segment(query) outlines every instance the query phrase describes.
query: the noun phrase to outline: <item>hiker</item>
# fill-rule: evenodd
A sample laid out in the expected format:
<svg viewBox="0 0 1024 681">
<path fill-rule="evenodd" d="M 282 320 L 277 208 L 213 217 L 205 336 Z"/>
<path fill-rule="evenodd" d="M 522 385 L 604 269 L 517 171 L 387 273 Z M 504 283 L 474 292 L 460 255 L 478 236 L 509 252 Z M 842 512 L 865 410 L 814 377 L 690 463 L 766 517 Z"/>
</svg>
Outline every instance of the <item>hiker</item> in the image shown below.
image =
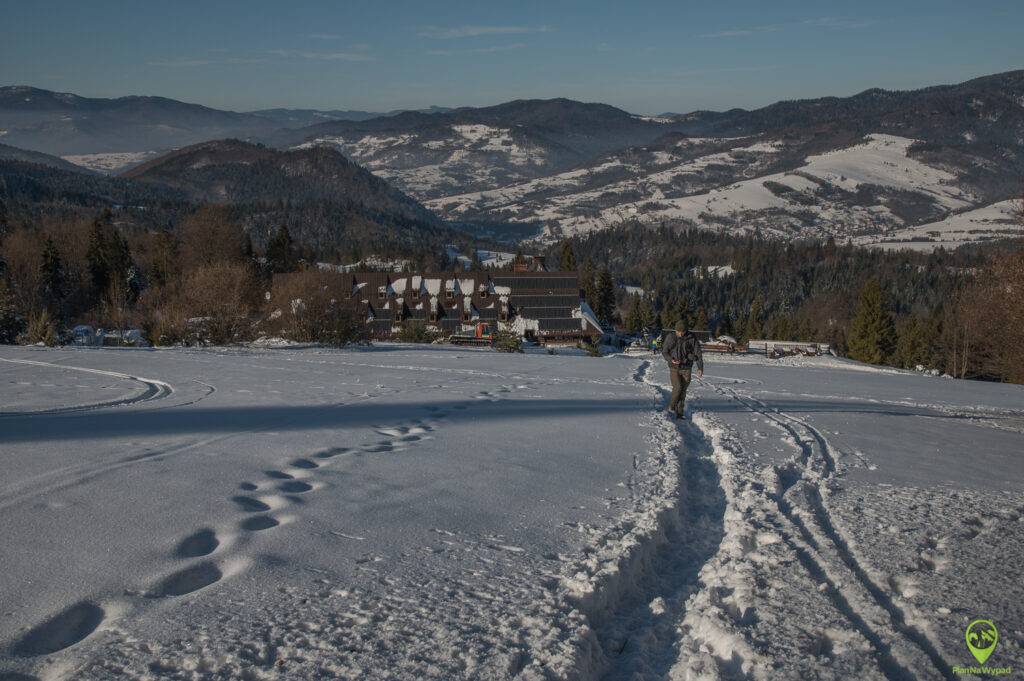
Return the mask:
<svg viewBox="0 0 1024 681">
<path fill-rule="evenodd" d="M 703 374 L 703 360 L 699 340 L 689 330 L 686 321 L 680 321 L 675 326 L 675 331 L 667 334 L 663 340 L 662 355 L 668 363 L 672 387 L 671 399 L 667 410 L 674 415 L 676 419 L 684 419 L 686 391 L 691 381 L 691 370 L 695 363 L 697 367 L 697 377 L 701 378 Z"/>
</svg>

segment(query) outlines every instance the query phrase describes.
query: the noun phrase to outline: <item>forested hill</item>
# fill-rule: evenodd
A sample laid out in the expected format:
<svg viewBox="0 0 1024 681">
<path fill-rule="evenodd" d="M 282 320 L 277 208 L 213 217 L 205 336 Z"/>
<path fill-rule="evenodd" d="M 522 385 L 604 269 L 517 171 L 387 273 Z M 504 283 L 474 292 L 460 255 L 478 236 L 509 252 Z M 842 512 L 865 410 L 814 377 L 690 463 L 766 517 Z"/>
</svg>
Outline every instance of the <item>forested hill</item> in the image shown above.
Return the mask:
<svg viewBox="0 0 1024 681">
<path fill-rule="evenodd" d="M 195 145 L 164 155 L 115 178 L 83 171 L 77 172 L 20 160 L 0 160 L 0 197 L 9 223 L 32 225 L 42 218 L 94 217 L 100 209 L 111 209 L 122 229 L 173 229 L 183 216 L 205 203 L 226 205 L 259 250 L 282 225 L 288 227 L 300 252 L 311 258 L 336 262 L 349 260 L 356 253 L 417 257 L 434 256 L 444 251 L 444 243 L 464 241 L 465 236 L 452 230 L 414 200 L 331 149 L 320 148 L 280 151 L 235 140 L 224 140 Z"/>
</svg>

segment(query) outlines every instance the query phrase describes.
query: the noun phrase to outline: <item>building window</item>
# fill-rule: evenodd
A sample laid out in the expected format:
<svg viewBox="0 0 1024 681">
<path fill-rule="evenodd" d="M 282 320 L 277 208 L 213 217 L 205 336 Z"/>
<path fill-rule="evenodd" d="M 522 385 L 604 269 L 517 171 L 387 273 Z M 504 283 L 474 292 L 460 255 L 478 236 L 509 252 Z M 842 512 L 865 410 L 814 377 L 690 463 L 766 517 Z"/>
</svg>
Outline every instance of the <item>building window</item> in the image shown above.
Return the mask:
<svg viewBox="0 0 1024 681">
<path fill-rule="evenodd" d="M 435 312 L 431 312 L 429 316 L 429 321 L 435 324 L 438 320 L 438 314 L 435 310 Z"/>
<path fill-rule="evenodd" d="M 484 289 L 480 291 L 480 297 L 483 299 L 487 299 L 489 296 L 489 291 L 486 289 Z"/>
<path fill-rule="evenodd" d="M 413 289 L 412 294 L 413 299 L 419 299 L 420 295 L 420 290 L 418 289 Z"/>
<path fill-rule="evenodd" d="M 446 299 L 450 299 L 448 300 L 454 299 L 454 290 L 452 289 L 447 289 L 446 292 Z"/>
<path fill-rule="evenodd" d="M 382 287 L 378 287 L 378 298 L 381 299 L 386 299 L 387 289 L 385 286 L 380 286 Z"/>
<path fill-rule="evenodd" d="M 462 314 L 462 320 L 467 323 L 470 319 L 470 311 L 468 310 L 464 310 Z"/>
</svg>

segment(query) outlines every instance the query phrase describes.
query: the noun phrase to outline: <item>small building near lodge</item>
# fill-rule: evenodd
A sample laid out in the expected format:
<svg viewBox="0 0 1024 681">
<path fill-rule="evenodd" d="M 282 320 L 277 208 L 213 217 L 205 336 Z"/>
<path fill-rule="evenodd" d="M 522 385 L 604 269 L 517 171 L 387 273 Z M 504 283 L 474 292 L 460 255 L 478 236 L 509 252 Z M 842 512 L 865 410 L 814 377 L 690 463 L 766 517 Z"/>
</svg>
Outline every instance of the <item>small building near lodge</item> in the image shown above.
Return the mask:
<svg viewBox="0 0 1024 681">
<path fill-rule="evenodd" d="M 526 338 L 543 344 L 586 340 L 594 343 L 603 335 L 597 317 L 582 299 L 577 272 L 569 272 L 484 270 L 444 273 L 355 272 L 345 276 L 351 276 L 350 301 L 364 317 L 374 338 L 386 339 L 399 332 L 405 324 L 418 322 L 445 335 L 473 332 L 478 322 L 491 323 Z"/>
</svg>

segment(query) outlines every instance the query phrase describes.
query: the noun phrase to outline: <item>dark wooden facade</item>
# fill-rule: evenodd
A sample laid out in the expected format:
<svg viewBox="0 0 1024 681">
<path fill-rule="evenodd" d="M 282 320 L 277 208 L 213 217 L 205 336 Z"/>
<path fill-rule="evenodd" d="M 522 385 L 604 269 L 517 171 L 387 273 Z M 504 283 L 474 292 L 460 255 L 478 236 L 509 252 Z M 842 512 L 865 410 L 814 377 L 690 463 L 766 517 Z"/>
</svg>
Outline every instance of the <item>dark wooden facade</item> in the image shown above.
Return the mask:
<svg viewBox="0 0 1024 681">
<path fill-rule="evenodd" d="M 478 322 L 497 322 L 501 327 L 542 342 L 592 340 L 599 338 L 601 331 L 593 314 L 581 299 L 578 276 L 575 272 L 556 272 L 536 271 L 516 272 L 484 270 L 442 273 L 357 272 L 343 275 L 351 278 L 350 302 L 364 315 L 374 337 L 383 339 L 391 336 L 407 323 L 420 322 L 445 334 L 471 331 Z"/>
</svg>

